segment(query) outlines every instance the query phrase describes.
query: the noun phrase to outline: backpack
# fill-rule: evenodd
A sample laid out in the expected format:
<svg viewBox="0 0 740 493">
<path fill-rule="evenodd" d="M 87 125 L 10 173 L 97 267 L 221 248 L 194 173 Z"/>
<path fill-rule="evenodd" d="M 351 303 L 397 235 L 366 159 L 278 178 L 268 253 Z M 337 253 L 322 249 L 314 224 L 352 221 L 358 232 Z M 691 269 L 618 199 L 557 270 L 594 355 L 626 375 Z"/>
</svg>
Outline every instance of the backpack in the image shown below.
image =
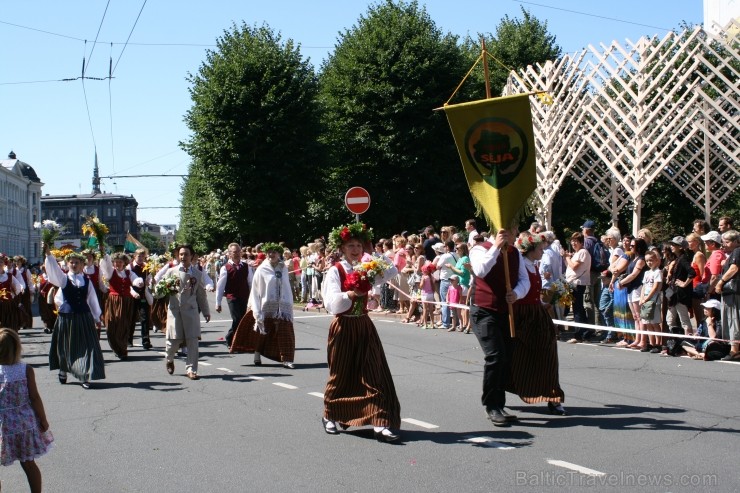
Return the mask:
<svg viewBox="0 0 740 493">
<path fill-rule="evenodd" d="M 594 243 L 593 250 L 591 267 L 591 271 L 602 272 L 608 269 L 610 264 L 609 259 L 610 256 L 608 248 L 599 240 Z"/>
</svg>

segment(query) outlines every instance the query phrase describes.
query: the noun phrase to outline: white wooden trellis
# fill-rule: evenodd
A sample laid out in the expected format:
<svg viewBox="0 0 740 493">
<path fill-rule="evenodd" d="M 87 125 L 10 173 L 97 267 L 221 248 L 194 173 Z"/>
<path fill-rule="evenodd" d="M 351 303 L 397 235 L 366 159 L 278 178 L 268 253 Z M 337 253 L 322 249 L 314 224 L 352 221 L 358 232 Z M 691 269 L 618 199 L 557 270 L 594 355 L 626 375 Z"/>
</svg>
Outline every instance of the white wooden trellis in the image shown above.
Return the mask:
<svg viewBox="0 0 740 493">
<path fill-rule="evenodd" d="M 680 33 L 670 33 L 662 38 L 642 38 L 635 43 L 628 40 L 626 48 L 615 42 L 598 50 L 592 46 L 579 53 L 510 74 L 505 94 L 547 90 L 552 98 L 552 104 L 543 104 L 539 99 L 531 97 L 537 159 L 538 186 L 535 194 L 538 218 L 549 226 L 552 219 L 552 204 L 555 194 L 568 174 L 588 189 L 599 204 L 610 212 L 615 223 L 618 212 L 631 201 L 633 205 L 633 231 L 640 229 L 641 199 L 657 176 L 662 174 L 710 217 L 711 210 L 740 185 L 740 107 L 738 99 L 740 76 L 740 45 L 736 29 L 726 28 L 735 35 L 713 38 L 700 27 Z"/>
</svg>

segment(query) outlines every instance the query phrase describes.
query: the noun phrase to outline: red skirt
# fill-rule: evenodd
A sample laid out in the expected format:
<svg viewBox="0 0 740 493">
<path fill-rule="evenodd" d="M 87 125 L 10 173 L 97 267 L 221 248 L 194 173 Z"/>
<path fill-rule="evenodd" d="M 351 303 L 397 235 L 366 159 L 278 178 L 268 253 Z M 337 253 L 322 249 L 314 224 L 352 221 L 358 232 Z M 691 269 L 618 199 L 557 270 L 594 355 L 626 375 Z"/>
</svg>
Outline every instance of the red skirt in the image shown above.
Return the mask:
<svg viewBox="0 0 740 493">
<path fill-rule="evenodd" d="M 292 321 L 269 318 L 265 320 L 266 335 L 254 330 L 255 320 L 252 310 L 248 310 L 240 322 L 234 335 L 229 353 L 252 353 L 257 352 L 269 359 L 280 362 L 294 362 L 295 350 L 295 337 Z"/>
<path fill-rule="evenodd" d="M 150 307 L 150 325 L 162 332 L 166 332 L 167 315 L 169 299 L 169 295 L 164 297 L 156 299 Z"/>
<path fill-rule="evenodd" d="M 349 426 L 362 426 L 369 425 L 381 427 L 400 428 L 400 406 L 390 371 L 379 336 L 368 315 L 358 317 L 336 316 L 330 325 L 327 352 L 329 375 L 324 394 L 324 418 Z"/>
<path fill-rule="evenodd" d="M 25 315 L 19 307 L 20 300 L 19 296 L 9 300 L 4 299 L 0 300 L 0 328 L 8 328 L 18 332 L 22 325 L 25 319 Z"/>
<path fill-rule="evenodd" d="M 51 329 L 53 328 L 57 318 L 56 307 L 53 302 L 50 305 L 47 301 L 47 296 L 39 294 L 38 298 L 39 312 L 40 317 L 45 327 L 46 328 Z M 53 287 L 51 290 L 52 294 L 52 300 L 57 288 Z"/>
</svg>

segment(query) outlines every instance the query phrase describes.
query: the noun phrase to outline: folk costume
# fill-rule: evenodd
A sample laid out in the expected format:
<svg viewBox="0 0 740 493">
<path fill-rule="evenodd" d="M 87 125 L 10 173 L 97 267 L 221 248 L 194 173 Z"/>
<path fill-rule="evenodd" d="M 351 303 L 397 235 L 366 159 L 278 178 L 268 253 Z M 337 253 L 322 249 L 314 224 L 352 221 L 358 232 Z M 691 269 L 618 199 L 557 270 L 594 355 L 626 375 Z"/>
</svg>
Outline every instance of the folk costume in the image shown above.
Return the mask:
<svg viewBox="0 0 740 493">
<path fill-rule="evenodd" d="M 486 241 L 475 245 L 470 251 L 469 255 L 475 279 L 474 292 L 470 314 L 471 325 L 484 354 L 483 389 L 481 400 L 489 418 L 495 426 L 504 426 L 517 419 L 504 410 L 506 399 L 505 394 L 511 369 L 513 345 L 510 333 L 504 263 L 502 255 L 506 255 L 508 259 L 510 285 L 516 300 L 521 299 L 529 292 L 530 284 L 528 274 L 519 251 L 512 246 L 508 246 L 504 252 L 496 245 Z"/>
<path fill-rule="evenodd" d="M 378 333 L 368 314 L 367 306 L 368 294 L 357 296 L 355 290 L 348 289 L 346 279 L 353 271 L 353 266 L 345 249 L 348 243 L 359 240 L 362 244 L 371 241 L 373 234 L 358 223 L 333 231 L 330 237 L 330 247 L 341 245 L 345 256 L 327 271 L 323 281 L 323 298 L 327 311 L 335 316 L 329 329 L 327 353 L 329 376 L 324 393 L 324 413 L 323 422 L 326 433 L 336 434 L 338 427 L 373 425 L 376 439 L 385 442 L 396 440 L 398 436 L 392 431 L 400 428 L 400 406 L 391 374 Z M 398 269 L 386 258 L 389 265 L 387 270 L 375 278 L 374 282 L 376 286 L 395 278 Z"/>
<path fill-rule="evenodd" d="M 86 386 L 90 380 L 105 379 L 104 361 L 95 325 L 100 319 L 101 314 L 96 295 L 89 279 L 83 274 L 65 273 L 51 254 L 46 256 L 45 267 L 50 283 L 59 287 L 54 300 L 59 311 L 52 335 L 49 356 L 50 370 L 59 370 L 59 381 L 65 384 L 68 371 Z"/>
<path fill-rule="evenodd" d="M 535 249 L 543 241 L 535 235 L 528 235 L 517 240 L 517 246 L 524 255 L 522 259 L 530 280 L 530 289 L 524 297 L 516 301 L 513 306 L 516 326 L 516 335 L 511 364 L 511 371 L 506 390 L 516 394 L 526 403 L 547 402 L 550 412 L 554 414 L 565 414 L 564 409 L 559 404 L 564 401 L 564 393 L 559 384 L 559 369 L 557 349 L 557 330 L 546 308 L 541 301 L 541 277 L 537 267 L 525 250 L 529 248 Z M 527 237 L 534 240 L 527 241 Z"/>
<path fill-rule="evenodd" d="M 21 256 L 13 258 L 17 261 L 21 260 L 22 266 L 16 266 L 14 275 L 23 287 L 23 290 L 19 297 L 19 308 L 21 312 L 21 328 L 31 328 L 33 324 L 32 303 L 31 301 L 32 295 L 35 291 L 35 287 L 32 280 L 31 274 L 26 266 L 26 259 Z"/>
<path fill-rule="evenodd" d="M 143 285 L 140 287 L 133 286 L 133 290 L 140 296 L 134 300 L 135 321 L 140 322 L 141 339 L 142 347 L 146 350 L 153 348 L 150 341 L 149 332 L 151 327 L 150 314 L 150 299 L 151 295 L 147 292 L 147 287 Z M 146 263 L 138 264 L 134 259 L 129 266 L 129 270 L 133 271 L 140 279 L 147 279 L 146 267 Z M 135 323 L 133 329 L 129 336 L 129 344 L 132 344 L 135 333 Z"/>
<path fill-rule="evenodd" d="M 176 292 L 169 295 L 166 329 L 166 366 L 169 373 L 174 372 L 174 356 L 183 341 L 187 347 L 186 372 L 189 378 L 197 379 L 199 351 L 198 342 L 201 333 L 199 308 L 205 317 L 211 318 L 206 296 L 204 274 L 193 265 L 186 268 L 182 265 L 178 265 L 158 274 L 162 273 L 161 279 L 171 275 L 177 276 L 180 281 Z"/>
<path fill-rule="evenodd" d="M 230 347 L 230 353 L 245 352 L 255 354 L 255 365 L 261 365 L 261 355 L 275 361 L 282 362 L 285 367 L 292 368 L 295 354 L 295 338 L 293 326 L 293 294 L 286 265 L 278 257 L 278 262 L 274 265 L 269 261 L 262 262 L 255 272 L 249 297 L 247 312 L 239 323 Z"/>
<path fill-rule="evenodd" d="M 107 297 L 107 288 L 105 288 L 101 274 L 99 265 L 96 265 L 94 260 L 95 254 L 90 250 L 86 250 L 82 252 L 88 258 L 88 262 L 83 268 L 83 273 L 89 278 L 94 289 L 95 290 L 99 305 L 103 313 L 102 318 L 106 318 L 104 314 Z M 90 256 L 94 259 L 90 262 Z M 100 331 L 98 331 L 98 335 L 100 338 Z"/>
<path fill-rule="evenodd" d="M 136 298 L 139 294 L 132 288 L 137 287 L 143 287 L 143 279 L 139 278 L 135 273 L 128 269 L 116 270 L 113 265 L 110 256 L 106 254 L 100 263 L 101 274 L 108 278 L 109 292 L 106 302 L 104 318 L 109 345 L 118 358 L 123 360 L 127 358 L 129 341 L 133 334 L 136 321 Z M 125 255 L 116 258 L 124 261 L 124 266 L 128 263 L 128 259 Z"/>
<path fill-rule="evenodd" d="M 17 332 L 22 327 L 26 319 L 24 314 L 19 306 L 22 302 L 21 294 L 23 291 L 23 287 L 16 277 L 0 269 L 0 328 L 9 328 Z"/>
<path fill-rule="evenodd" d="M 57 318 L 56 309 L 54 302 L 54 297 L 57 287 L 50 282 L 45 272 L 43 272 L 39 277 L 40 280 L 39 285 L 38 299 L 39 313 L 41 319 L 44 326 L 44 332 L 50 334 Z"/>
<path fill-rule="evenodd" d="M 220 269 L 216 290 L 216 306 L 220 308 L 223 296 L 226 297 L 229 310 L 232 319 L 232 323 L 225 337 L 227 348 L 231 346 L 236 331 L 247 310 L 247 305 L 249 300 L 250 286 L 253 276 L 252 270 L 248 263 L 242 260 L 236 262 L 230 258 L 227 263 Z"/>
</svg>

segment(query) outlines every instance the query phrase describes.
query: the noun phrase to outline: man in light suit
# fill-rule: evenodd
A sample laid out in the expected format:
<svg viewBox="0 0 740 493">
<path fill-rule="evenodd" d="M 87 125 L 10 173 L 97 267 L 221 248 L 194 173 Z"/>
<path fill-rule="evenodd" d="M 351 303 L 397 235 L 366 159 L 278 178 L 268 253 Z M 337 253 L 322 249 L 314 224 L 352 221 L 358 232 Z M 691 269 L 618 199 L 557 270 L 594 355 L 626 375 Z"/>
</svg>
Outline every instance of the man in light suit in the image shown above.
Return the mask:
<svg viewBox="0 0 740 493">
<path fill-rule="evenodd" d="M 169 305 L 167 314 L 166 337 L 166 368 L 169 374 L 174 374 L 174 357 L 180 345 L 184 341 L 187 347 L 186 370 L 189 379 L 198 380 L 198 359 L 199 355 L 198 342 L 201 333 L 200 324 L 199 307 L 207 324 L 210 319 L 210 314 L 205 291 L 206 284 L 203 272 L 196 268 L 192 263 L 194 251 L 190 245 L 180 245 L 178 252 L 179 265 L 168 269 L 161 278 L 165 278 L 170 275 L 178 276 L 180 280 L 177 292 L 169 295 Z"/>
</svg>

